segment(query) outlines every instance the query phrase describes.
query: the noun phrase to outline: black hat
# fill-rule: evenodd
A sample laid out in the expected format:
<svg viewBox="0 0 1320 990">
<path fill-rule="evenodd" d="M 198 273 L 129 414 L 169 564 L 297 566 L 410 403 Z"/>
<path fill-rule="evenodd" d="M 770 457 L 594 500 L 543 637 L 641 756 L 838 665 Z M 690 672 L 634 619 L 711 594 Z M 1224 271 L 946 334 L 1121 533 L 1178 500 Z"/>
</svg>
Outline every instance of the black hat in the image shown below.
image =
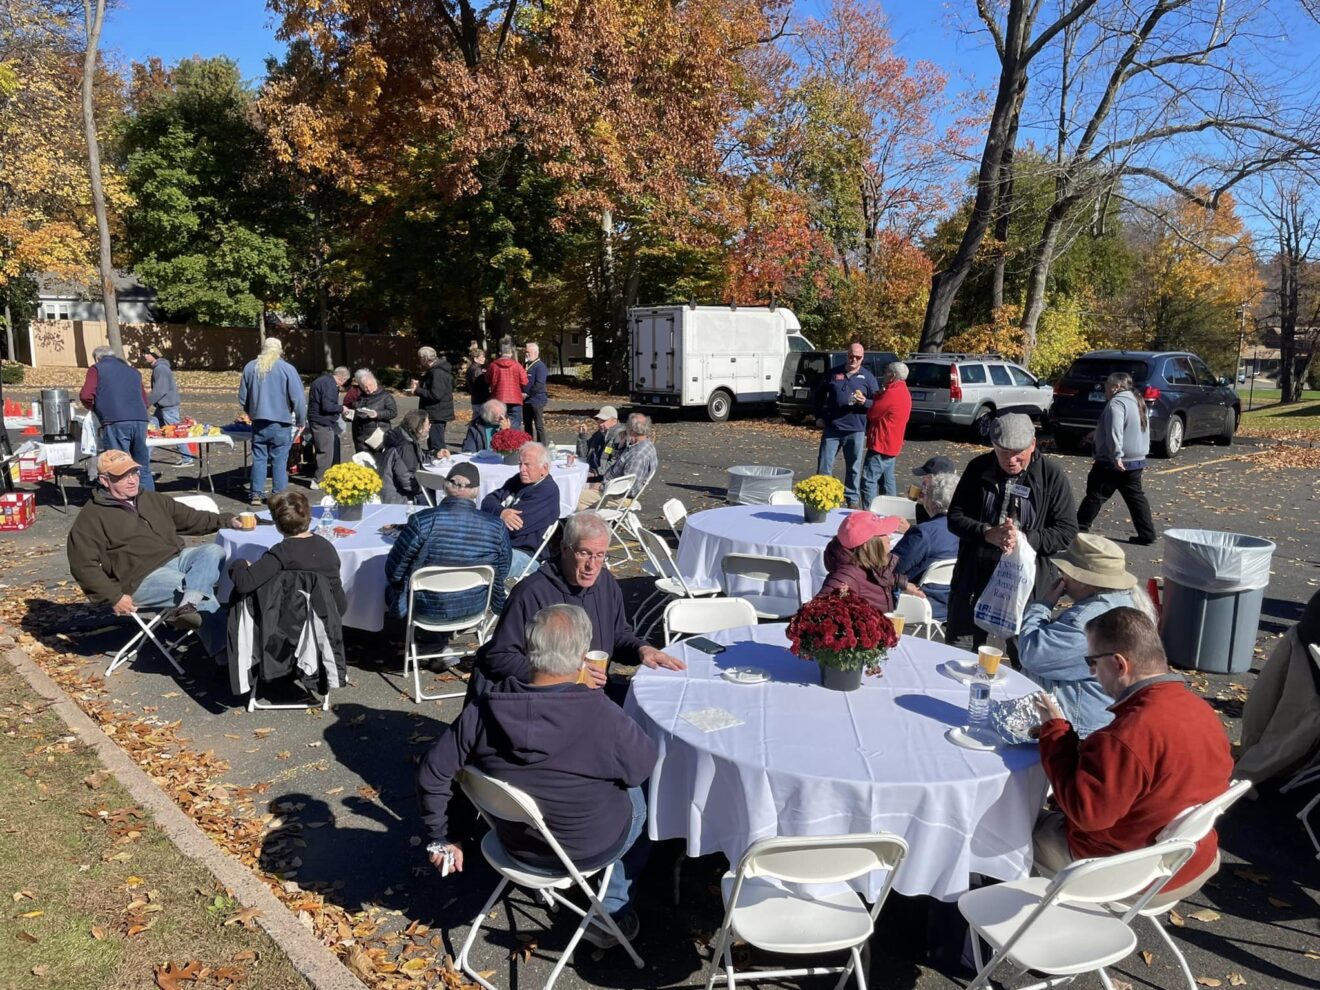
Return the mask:
<svg viewBox="0 0 1320 990">
<path fill-rule="evenodd" d="M 949 458 L 942 456 L 933 456 L 919 467 L 913 469 L 912 474 L 919 477 L 927 475 L 952 474 L 958 472 L 955 463 Z"/>
<path fill-rule="evenodd" d="M 447 476 L 449 483 L 461 480 L 466 483 L 467 487 L 477 489 L 480 485 L 480 475 L 476 466 L 470 463 L 460 463 L 451 468 Z"/>
</svg>

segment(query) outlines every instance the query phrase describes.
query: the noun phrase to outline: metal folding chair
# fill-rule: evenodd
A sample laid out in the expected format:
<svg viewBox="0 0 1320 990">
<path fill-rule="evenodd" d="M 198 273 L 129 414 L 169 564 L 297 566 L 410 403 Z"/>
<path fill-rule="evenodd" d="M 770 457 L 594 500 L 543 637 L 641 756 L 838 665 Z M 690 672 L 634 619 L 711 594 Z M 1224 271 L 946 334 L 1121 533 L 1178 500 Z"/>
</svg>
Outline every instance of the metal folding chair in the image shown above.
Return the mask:
<svg viewBox="0 0 1320 990">
<path fill-rule="evenodd" d="M 465 697 L 466 690 L 435 695 L 424 694 L 421 686 L 420 661 L 426 659 L 466 657 L 474 651 L 446 647 L 438 652 L 422 654 L 417 652 L 415 633 L 418 629 L 434 633 L 475 633 L 479 647 L 484 641 L 489 629 L 488 618 L 494 581 L 494 568 L 489 565 L 452 567 L 436 566 L 419 568 L 410 576 L 403 676 L 407 678 L 411 671 L 414 682 L 414 699 L 418 704 L 424 700 L 445 700 Z M 437 621 L 418 619 L 415 614 L 416 595 L 420 592 L 451 594 L 485 588 L 485 603 L 479 612 L 458 619 Z"/>
<path fill-rule="evenodd" d="M 138 631 L 133 636 L 116 654 L 108 666 L 105 673 L 107 678 L 120 667 L 133 661 L 138 655 L 143 640 L 149 640 L 170 663 L 179 675 L 185 672 L 168 645 L 157 636 L 157 629 L 163 621 L 167 609 L 156 612 L 137 611 L 131 614 L 138 627 Z M 190 634 L 186 632 L 172 643 L 176 647 Z"/>
</svg>

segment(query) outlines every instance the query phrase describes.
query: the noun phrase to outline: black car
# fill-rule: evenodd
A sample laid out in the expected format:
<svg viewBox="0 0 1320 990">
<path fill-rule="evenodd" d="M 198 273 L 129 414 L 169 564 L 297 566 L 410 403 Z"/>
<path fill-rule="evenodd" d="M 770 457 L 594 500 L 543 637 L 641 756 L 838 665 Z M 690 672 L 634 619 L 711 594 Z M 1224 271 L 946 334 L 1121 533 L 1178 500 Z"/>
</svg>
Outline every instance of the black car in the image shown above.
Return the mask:
<svg viewBox="0 0 1320 990">
<path fill-rule="evenodd" d="M 778 412 L 787 422 L 796 422 L 813 415 L 813 398 L 817 390 L 825 381 L 831 368 L 846 364 L 847 350 L 816 351 L 790 352 L 787 356 L 781 378 L 781 385 L 776 406 Z M 866 351 L 863 366 L 879 381 L 888 365 L 898 360 L 898 356 L 891 352 Z"/>
<path fill-rule="evenodd" d="M 1149 414 L 1152 453 L 1173 458 L 1187 440 L 1209 438 L 1225 446 L 1232 443 L 1241 415 L 1240 399 L 1227 378 L 1216 377 L 1199 357 L 1188 352 L 1170 351 L 1149 352 L 1108 350 L 1091 352 L 1077 358 L 1054 387 L 1054 397 L 1049 417 L 1057 445 L 1063 450 L 1076 450 L 1095 427 L 1105 404 L 1105 381 L 1111 373 L 1124 372 L 1132 376 L 1137 394 L 1145 399 Z"/>
</svg>

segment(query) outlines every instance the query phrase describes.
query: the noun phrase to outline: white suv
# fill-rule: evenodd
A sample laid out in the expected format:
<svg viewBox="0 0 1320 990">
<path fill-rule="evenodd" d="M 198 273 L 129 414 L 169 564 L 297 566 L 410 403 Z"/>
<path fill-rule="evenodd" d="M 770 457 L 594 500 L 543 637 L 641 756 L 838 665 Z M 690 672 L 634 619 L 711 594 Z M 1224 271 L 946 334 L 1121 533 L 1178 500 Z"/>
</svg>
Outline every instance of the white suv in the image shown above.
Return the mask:
<svg viewBox="0 0 1320 990">
<path fill-rule="evenodd" d="M 919 354 L 906 359 L 909 370 L 907 383 L 912 399 L 911 423 L 921 425 L 949 425 L 973 427 L 978 436 L 982 436 L 990 418 L 1004 411 L 1024 412 L 1036 420 L 1043 420 L 1053 401 L 1052 387 L 1041 382 L 1024 369 L 996 355 L 946 354 Z"/>
</svg>

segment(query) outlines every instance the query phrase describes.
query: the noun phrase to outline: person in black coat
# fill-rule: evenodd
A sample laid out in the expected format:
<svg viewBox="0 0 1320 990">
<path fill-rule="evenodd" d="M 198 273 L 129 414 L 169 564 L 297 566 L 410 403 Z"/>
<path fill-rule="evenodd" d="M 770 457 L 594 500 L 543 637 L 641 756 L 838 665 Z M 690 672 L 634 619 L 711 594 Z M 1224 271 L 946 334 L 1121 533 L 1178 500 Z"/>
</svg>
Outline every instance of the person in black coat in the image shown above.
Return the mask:
<svg viewBox="0 0 1320 990">
<path fill-rule="evenodd" d="M 352 434 L 355 452 L 365 451 L 376 455 L 383 448 L 384 434 L 388 432 L 391 423 L 398 415 L 397 405 L 392 395 L 381 387 L 373 374 L 368 371 L 360 380 L 361 393 L 353 407 L 353 421 Z M 378 442 L 373 442 L 378 427 L 382 433 Z"/>
<path fill-rule="evenodd" d="M 419 400 L 419 408 L 428 415 L 431 424 L 427 447 L 433 454 L 447 448 L 445 438 L 447 424 L 454 419 L 453 386 L 453 371 L 447 358 L 430 347 L 423 347 L 418 352 L 418 359 L 423 369 L 422 377 L 411 382 L 411 391 Z"/>
<path fill-rule="evenodd" d="M 1036 593 L 1040 595 L 1054 583 L 1058 574 L 1048 558 L 1066 551 L 1078 532 L 1075 504 L 1066 475 L 1058 464 L 1036 452 L 1035 427 L 1025 414 L 1003 414 L 990 425 L 990 437 L 994 450 L 974 458 L 963 472 L 947 514 L 949 531 L 959 539 L 959 549 L 950 591 L 946 642 L 969 638 L 974 646 L 985 642 L 988 634 L 973 624 L 974 605 L 988 583 L 1001 556 L 1012 548 L 1019 529 L 1037 554 Z"/>
<path fill-rule="evenodd" d="M 428 417 L 421 409 L 406 414 L 401 425 L 392 429 L 387 433 L 384 444 L 380 472 L 382 479 L 381 502 L 388 504 L 404 504 L 418 502 L 421 491 L 416 475 L 424 460 L 422 444 L 427 434 Z"/>
<path fill-rule="evenodd" d="M 250 594 L 274 579 L 282 571 L 306 571 L 320 574 L 329 580 L 337 608 L 341 613 L 347 608 L 347 603 L 340 576 L 340 560 L 334 547 L 328 540 L 310 532 L 312 513 L 307 497 L 299 490 L 288 489 L 270 498 L 269 505 L 275 526 L 285 538 L 265 552 L 257 561 L 235 560 L 230 564 L 229 573 L 236 593 L 240 595 Z"/>
<path fill-rule="evenodd" d="M 312 482 L 318 487 L 327 468 L 340 462 L 340 440 L 343 406 L 340 393 L 349 379 L 349 370 L 341 366 L 316 378 L 309 389 L 307 417 L 315 453 L 315 470 Z"/>
</svg>

